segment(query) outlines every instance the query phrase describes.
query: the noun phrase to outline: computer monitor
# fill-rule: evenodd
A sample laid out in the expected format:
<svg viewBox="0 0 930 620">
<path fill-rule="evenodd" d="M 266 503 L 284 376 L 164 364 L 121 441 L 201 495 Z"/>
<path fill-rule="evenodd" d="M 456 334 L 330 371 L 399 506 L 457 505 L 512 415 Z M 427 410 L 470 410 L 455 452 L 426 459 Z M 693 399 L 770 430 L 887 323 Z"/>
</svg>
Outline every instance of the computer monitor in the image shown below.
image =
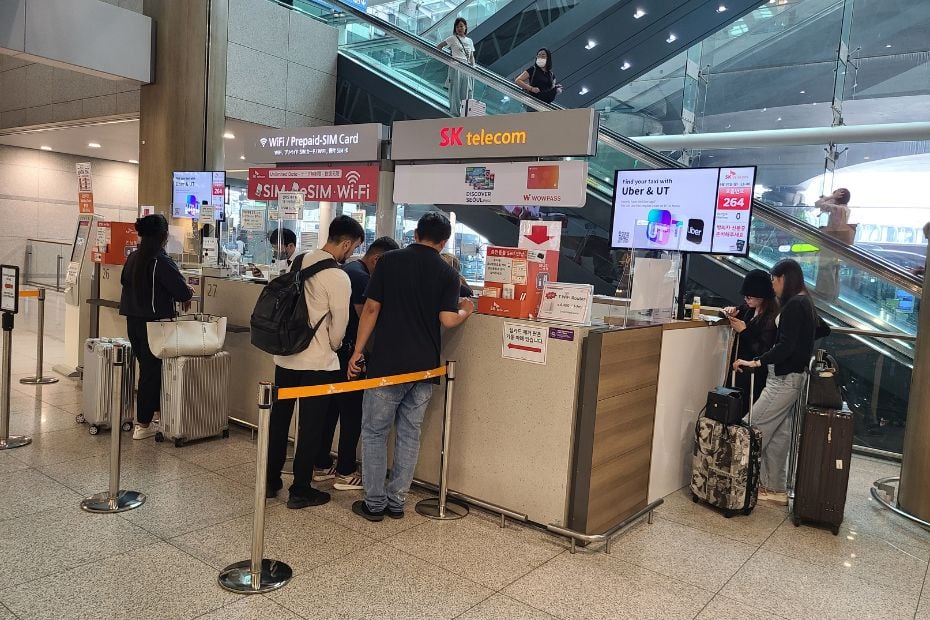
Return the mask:
<svg viewBox="0 0 930 620">
<path fill-rule="evenodd" d="M 205 201 L 214 207 L 214 219 L 221 221 L 225 219 L 225 171 L 196 171 L 184 172 L 174 171 L 172 177 L 172 216 L 180 218 L 198 218 L 201 204 Z"/>
</svg>

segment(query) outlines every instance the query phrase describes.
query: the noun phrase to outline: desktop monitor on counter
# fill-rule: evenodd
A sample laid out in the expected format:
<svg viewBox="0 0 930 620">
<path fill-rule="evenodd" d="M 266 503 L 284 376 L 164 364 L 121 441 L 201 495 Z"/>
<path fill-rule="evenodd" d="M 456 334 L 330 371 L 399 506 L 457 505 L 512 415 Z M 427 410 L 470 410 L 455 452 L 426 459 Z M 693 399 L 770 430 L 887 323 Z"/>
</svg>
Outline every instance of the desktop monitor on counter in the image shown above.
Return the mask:
<svg viewBox="0 0 930 620">
<path fill-rule="evenodd" d="M 663 250 L 734 255 L 747 255 L 756 171 L 754 166 L 718 168 L 681 168 L 641 170 L 620 170 L 616 171 L 611 226 L 611 247 L 619 249 Z"/>
<path fill-rule="evenodd" d="M 225 196 L 226 192 L 224 171 L 196 171 L 184 172 L 174 171 L 172 177 L 172 216 L 179 218 L 198 218 L 201 204 L 205 202 L 213 206 L 216 220 L 223 220 L 225 212 Z"/>
</svg>

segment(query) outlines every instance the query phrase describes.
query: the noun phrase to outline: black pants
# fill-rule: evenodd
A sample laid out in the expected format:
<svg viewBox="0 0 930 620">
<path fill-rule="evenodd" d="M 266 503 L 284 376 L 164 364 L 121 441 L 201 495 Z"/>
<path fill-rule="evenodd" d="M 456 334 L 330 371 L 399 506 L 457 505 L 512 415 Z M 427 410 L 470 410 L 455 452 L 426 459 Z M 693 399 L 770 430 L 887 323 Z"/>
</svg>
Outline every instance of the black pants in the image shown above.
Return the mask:
<svg viewBox="0 0 930 620">
<path fill-rule="evenodd" d="M 333 396 L 328 407 L 326 419 L 315 461 L 315 467 L 319 469 L 328 469 L 334 464 L 330 452 L 337 422 L 340 426 L 340 435 L 338 448 L 336 469 L 338 474 L 346 476 L 355 472 L 357 463 L 357 447 L 361 431 L 363 391 L 357 391 Z M 341 368 L 339 381 L 347 381 L 348 361 L 354 349 L 354 344 L 342 346 L 338 353 Z"/>
<path fill-rule="evenodd" d="M 294 481 L 290 489 L 291 493 L 298 496 L 307 494 L 311 487 L 314 459 L 318 451 L 331 397 L 327 396 L 300 398 L 297 445 L 294 461 Z M 280 400 L 272 406 L 270 427 L 267 480 L 269 489 L 278 489 L 282 487 L 281 473 L 286 457 L 288 434 L 294 408 L 294 400 Z M 275 366 L 275 383 L 278 388 L 320 385 L 339 381 L 340 371 L 293 370 Z"/>
<path fill-rule="evenodd" d="M 147 335 L 147 319 L 132 317 L 126 317 L 128 337 L 133 349 L 133 353 L 139 364 L 139 372 L 136 419 L 141 424 L 149 424 L 153 419 L 155 412 L 160 411 L 160 405 L 162 370 L 162 361 L 153 355 L 149 347 Z"/>
</svg>

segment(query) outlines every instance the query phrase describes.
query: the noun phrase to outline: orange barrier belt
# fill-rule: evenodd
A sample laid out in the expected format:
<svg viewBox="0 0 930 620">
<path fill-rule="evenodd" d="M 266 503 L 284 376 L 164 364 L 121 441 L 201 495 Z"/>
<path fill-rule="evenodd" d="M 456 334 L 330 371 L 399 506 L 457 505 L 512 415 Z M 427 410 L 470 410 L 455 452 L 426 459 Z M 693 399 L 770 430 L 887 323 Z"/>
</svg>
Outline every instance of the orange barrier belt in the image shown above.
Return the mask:
<svg viewBox="0 0 930 620">
<path fill-rule="evenodd" d="M 39 290 L 21 290 L 19 293 L 19 297 L 23 298 L 34 297 L 39 297 Z"/>
<path fill-rule="evenodd" d="M 436 369 L 377 378 L 311 386 L 284 388 L 279 388 L 277 395 L 277 400 L 286 400 L 309 397 L 338 394 L 375 388 L 390 386 L 430 379 L 446 375 L 446 367 L 442 366 Z"/>
</svg>

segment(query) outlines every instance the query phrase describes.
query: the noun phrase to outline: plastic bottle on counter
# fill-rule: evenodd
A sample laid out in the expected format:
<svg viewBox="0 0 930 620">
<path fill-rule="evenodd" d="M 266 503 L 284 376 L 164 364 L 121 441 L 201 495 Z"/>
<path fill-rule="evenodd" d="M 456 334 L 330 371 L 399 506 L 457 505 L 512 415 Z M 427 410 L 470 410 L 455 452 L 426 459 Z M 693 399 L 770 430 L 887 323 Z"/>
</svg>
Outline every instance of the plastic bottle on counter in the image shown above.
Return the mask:
<svg viewBox="0 0 930 620">
<path fill-rule="evenodd" d="M 701 301 L 699 296 L 694 296 L 691 306 L 691 320 L 700 320 L 701 306 Z"/>
</svg>

